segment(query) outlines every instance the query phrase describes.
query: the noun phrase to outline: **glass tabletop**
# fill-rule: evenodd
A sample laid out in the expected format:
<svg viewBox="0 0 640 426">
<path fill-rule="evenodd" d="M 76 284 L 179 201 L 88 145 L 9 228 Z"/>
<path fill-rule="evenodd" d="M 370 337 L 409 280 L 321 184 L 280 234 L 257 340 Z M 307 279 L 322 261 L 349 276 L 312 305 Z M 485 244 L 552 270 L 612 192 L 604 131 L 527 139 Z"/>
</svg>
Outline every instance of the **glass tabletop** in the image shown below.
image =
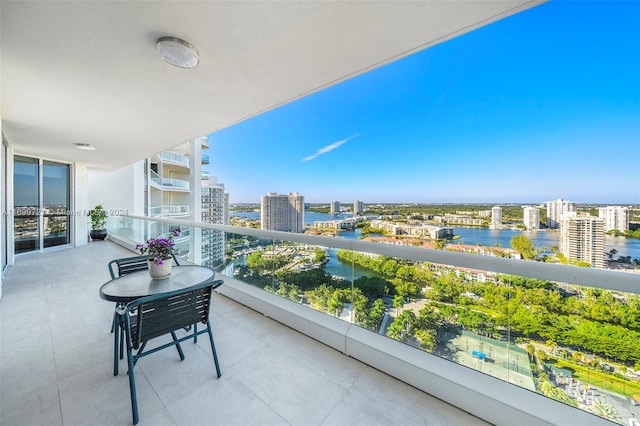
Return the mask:
<svg viewBox="0 0 640 426">
<path fill-rule="evenodd" d="M 101 286 L 99 293 L 101 298 L 108 301 L 122 303 L 126 303 L 142 297 L 183 289 L 195 285 L 214 280 L 214 271 L 206 267 L 195 265 L 183 265 L 181 266 L 173 266 L 171 275 L 163 279 L 152 279 L 146 270 L 128 274 L 109 281 Z"/>
</svg>

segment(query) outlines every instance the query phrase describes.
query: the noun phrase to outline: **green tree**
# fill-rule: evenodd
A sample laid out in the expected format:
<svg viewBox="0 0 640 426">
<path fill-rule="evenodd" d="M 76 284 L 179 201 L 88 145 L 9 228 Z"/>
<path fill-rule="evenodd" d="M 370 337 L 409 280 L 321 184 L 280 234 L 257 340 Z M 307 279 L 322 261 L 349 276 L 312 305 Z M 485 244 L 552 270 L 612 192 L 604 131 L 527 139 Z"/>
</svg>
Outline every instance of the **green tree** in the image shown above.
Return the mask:
<svg viewBox="0 0 640 426">
<path fill-rule="evenodd" d="M 328 310 L 328 306 L 329 300 L 334 291 L 334 288 L 326 284 L 322 284 L 314 289 L 308 292 L 308 299 L 314 309 L 325 312 L 329 311 Z"/>
<path fill-rule="evenodd" d="M 324 263 L 327 259 L 326 253 L 324 250 L 317 248 L 315 250 L 314 258 L 314 262 L 317 263 Z"/>
<path fill-rule="evenodd" d="M 420 329 L 415 332 L 415 336 L 419 341 L 419 347 L 424 350 L 428 352 L 433 352 L 436 346 L 437 342 L 437 331 L 428 329 L 427 330 L 423 329 Z"/>
<path fill-rule="evenodd" d="M 533 344 L 530 343 L 526 345 L 526 350 L 530 356 L 531 357 L 533 357 L 535 350 L 535 346 L 534 348 Z"/>
<path fill-rule="evenodd" d="M 344 303 L 338 291 L 334 291 L 329 298 L 327 302 L 327 308 L 329 313 L 334 316 L 339 317 L 342 312 L 344 308 Z"/>
<path fill-rule="evenodd" d="M 547 354 L 544 350 L 540 349 L 535 352 L 536 354 L 536 356 L 540 362 L 546 362 L 547 358 Z"/>
<path fill-rule="evenodd" d="M 517 235 L 512 237 L 510 241 L 510 245 L 517 251 L 521 254 L 523 258 L 527 260 L 531 260 L 535 258 L 537 253 L 534 248 L 530 239 L 524 235 Z"/>
<path fill-rule="evenodd" d="M 270 286 L 266 286 L 263 288 L 267 291 L 271 292 L 288 299 L 296 302 L 300 302 L 302 292 L 299 287 L 294 284 L 283 283 L 278 284 L 277 290 Z"/>
<path fill-rule="evenodd" d="M 389 290 L 393 288 L 393 286 L 391 282 L 383 278 L 377 277 L 372 277 L 362 276 L 354 281 L 354 287 L 359 288 L 363 293 L 366 296 L 370 299 L 373 299 L 381 297 L 387 294 Z"/>
<path fill-rule="evenodd" d="M 404 299 L 402 296 L 398 295 L 395 295 L 393 299 L 393 307 L 396 308 L 396 317 L 398 317 L 398 309 L 404 306 Z"/>
<path fill-rule="evenodd" d="M 374 301 L 374 302 L 363 324 L 366 329 L 372 330 L 377 332 L 381 325 L 386 311 L 386 307 L 382 299 L 378 299 Z"/>
<path fill-rule="evenodd" d="M 412 297 L 416 297 L 420 295 L 420 290 L 415 282 L 409 281 L 401 281 L 395 285 L 395 289 L 398 295 L 399 295 L 406 300 Z"/>
</svg>

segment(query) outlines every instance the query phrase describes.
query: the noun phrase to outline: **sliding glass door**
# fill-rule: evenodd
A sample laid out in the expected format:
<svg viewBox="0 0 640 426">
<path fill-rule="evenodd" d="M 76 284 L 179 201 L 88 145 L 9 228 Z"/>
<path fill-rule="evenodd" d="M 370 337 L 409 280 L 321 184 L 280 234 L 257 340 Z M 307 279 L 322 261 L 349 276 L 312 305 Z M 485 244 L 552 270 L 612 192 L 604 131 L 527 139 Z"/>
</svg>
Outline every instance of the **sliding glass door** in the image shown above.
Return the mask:
<svg viewBox="0 0 640 426">
<path fill-rule="evenodd" d="M 43 161 L 42 167 L 43 171 L 43 191 L 42 195 L 43 199 L 43 224 L 42 231 L 44 248 L 66 244 L 70 243 L 70 226 L 68 213 L 70 209 L 69 175 L 70 171 L 69 165 L 47 161 Z"/>
<path fill-rule="evenodd" d="M 17 254 L 40 249 L 39 216 L 39 187 L 39 163 L 37 159 L 18 156 L 14 156 L 14 231 L 15 253 Z"/>
<path fill-rule="evenodd" d="M 17 254 L 70 243 L 70 226 L 68 213 L 70 209 L 70 165 L 20 156 L 14 156 L 14 230 L 15 252 Z"/>
</svg>

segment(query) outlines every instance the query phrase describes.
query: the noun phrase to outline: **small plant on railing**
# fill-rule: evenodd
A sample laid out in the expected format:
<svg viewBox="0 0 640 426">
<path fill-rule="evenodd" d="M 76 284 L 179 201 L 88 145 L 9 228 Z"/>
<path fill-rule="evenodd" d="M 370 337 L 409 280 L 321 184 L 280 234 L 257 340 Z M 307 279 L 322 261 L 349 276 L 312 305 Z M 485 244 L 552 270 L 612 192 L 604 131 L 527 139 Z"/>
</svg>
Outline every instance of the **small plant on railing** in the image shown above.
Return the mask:
<svg viewBox="0 0 640 426">
<path fill-rule="evenodd" d="M 164 260 L 168 260 L 172 258 L 173 247 L 175 246 L 174 237 L 178 237 L 180 234 L 180 230 L 174 230 L 169 237 L 148 239 L 145 244 L 137 244 L 136 248 L 142 255 L 147 254 L 149 255 L 149 260 L 154 262 L 158 265 L 162 265 Z"/>
</svg>

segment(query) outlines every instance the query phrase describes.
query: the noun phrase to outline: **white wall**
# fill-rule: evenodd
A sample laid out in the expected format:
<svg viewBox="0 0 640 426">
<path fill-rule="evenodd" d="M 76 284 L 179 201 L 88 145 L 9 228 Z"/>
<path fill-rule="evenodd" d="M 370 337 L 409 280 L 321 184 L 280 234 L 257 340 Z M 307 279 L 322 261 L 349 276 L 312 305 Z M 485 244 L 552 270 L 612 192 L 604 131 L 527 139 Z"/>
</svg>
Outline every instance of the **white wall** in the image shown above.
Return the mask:
<svg viewBox="0 0 640 426">
<path fill-rule="evenodd" d="M 91 209 L 100 203 L 110 215 L 119 211 L 128 212 L 126 213 L 144 215 L 144 161 L 140 161 L 110 172 L 93 171 L 89 170 L 88 175 L 88 193 L 87 208 Z"/>
</svg>

